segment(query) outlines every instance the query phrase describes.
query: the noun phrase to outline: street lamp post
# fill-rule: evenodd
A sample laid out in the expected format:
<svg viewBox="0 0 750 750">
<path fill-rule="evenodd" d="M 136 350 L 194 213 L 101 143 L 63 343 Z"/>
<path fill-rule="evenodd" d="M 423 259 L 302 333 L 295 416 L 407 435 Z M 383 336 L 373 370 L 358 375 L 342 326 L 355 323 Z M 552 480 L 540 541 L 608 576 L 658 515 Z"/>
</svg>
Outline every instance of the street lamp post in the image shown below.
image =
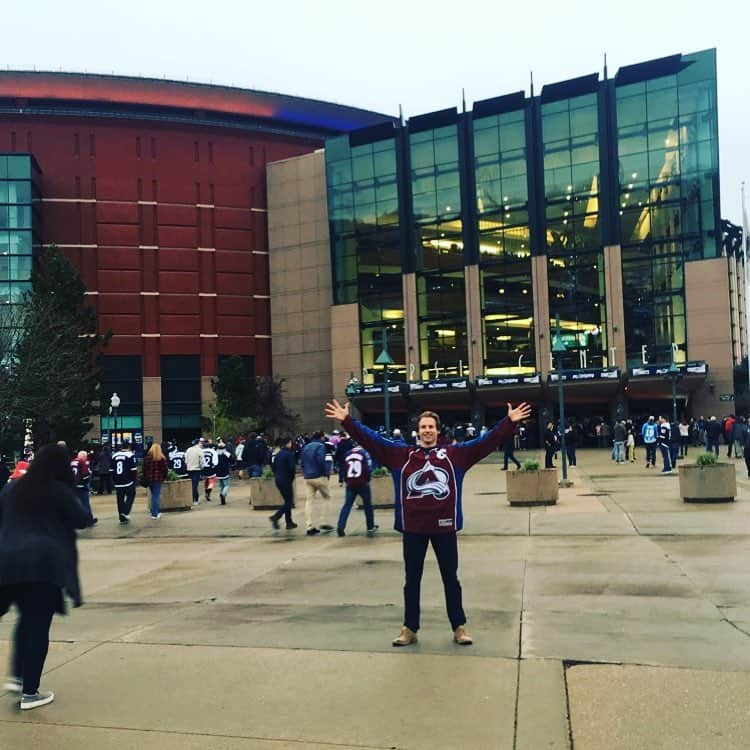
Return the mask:
<svg viewBox="0 0 750 750">
<path fill-rule="evenodd" d="M 388 366 L 394 364 L 394 360 L 389 355 L 387 347 L 387 328 L 384 327 L 382 331 L 382 351 L 376 360 L 376 364 L 384 365 L 384 418 L 386 435 L 390 438 L 390 410 L 389 387 L 389 375 Z"/>
<path fill-rule="evenodd" d="M 110 410 L 113 416 L 114 423 L 113 424 L 113 431 L 115 442 L 115 447 L 120 443 L 117 432 L 117 425 L 118 409 L 122 400 L 120 398 L 115 391 L 113 393 L 110 400 Z"/>
<path fill-rule="evenodd" d="M 559 411 L 559 430 L 561 438 L 562 470 L 563 482 L 567 482 L 567 456 L 566 451 L 565 422 L 564 397 L 563 384 L 563 356 L 566 351 L 566 347 L 560 335 L 560 319 L 559 314 L 556 315 L 555 334 L 551 350 L 556 360 L 558 387 Z"/>
<path fill-rule="evenodd" d="M 680 368 L 677 365 L 674 358 L 674 350 L 671 356 L 671 361 L 668 373 L 671 380 L 672 390 L 672 424 L 677 423 L 677 394 L 676 390 L 677 382 L 681 376 Z"/>
</svg>

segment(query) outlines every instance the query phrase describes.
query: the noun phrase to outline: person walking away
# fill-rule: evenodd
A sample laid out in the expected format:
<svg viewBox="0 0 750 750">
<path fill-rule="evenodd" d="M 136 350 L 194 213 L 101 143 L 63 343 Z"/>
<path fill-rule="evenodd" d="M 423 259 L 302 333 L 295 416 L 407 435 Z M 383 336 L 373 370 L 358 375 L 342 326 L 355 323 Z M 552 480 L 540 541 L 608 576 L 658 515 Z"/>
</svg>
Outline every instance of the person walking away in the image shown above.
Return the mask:
<svg viewBox="0 0 750 750">
<path fill-rule="evenodd" d="M 224 443 L 219 443 L 218 447 L 217 456 L 216 476 L 218 480 L 220 489 L 220 505 L 226 505 L 230 482 L 231 469 L 234 463 L 234 456 Z"/>
<path fill-rule="evenodd" d="M 345 536 L 345 531 L 350 511 L 358 494 L 361 498 L 363 503 L 366 522 L 367 535 L 372 536 L 378 527 L 374 522 L 374 514 L 372 505 L 370 481 L 371 477 L 371 459 L 368 453 L 360 446 L 355 445 L 343 458 L 345 473 L 344 472 L 346 486 L 345 493 L 345 500 L 340 512 L 337 525 L 337 533 L 339 537 Z"/>
<path fill-rule="evenodd" d="M 725 442 L 727 446 L 727 458 L 731 457 L 732 453 L 733 439 L 733 429 L 735 422 L 735 418 L 734 414 L 730 414 L 723 422 L 723 431 Z"/>
<path fill-rule="evenodd" d="M 625 463 L 625 443 L 627 436 L 625 425 L 623 421 L 616 421 L 613 429 L 614 449 L 615 459 L 616 463 Z"/>
<path fill-rule="evenodd" d="M 705 424 L 706 446 L 706 450 L 709 452 L 714 451 L 717 457 L 719 456 L 719 443 L 721 432 L 721 425 L 715 416 L 711 416 L 709 421 Z"/>
<path fill-rule="evenodd" d="M 744 435 L 743 442 L 743 449 L 744 461 L 746 466 L 748 478 L 750 479 L 750 429 L 747 429 Z"/>
<path fill-rule="evenodd" d="M 66 614 L 64 594 L 70 597 L 75 607 L 82 605 L 76 544 L 76 529 L 84 529 L 89 524 L 89 516 L 75 494 L 69 452 L 55 445 L 46 445 L 39 450 L 26 475 L 6 486 L 0 494 L 0 618 L 15 604 L 20 613 L 14 629 L 9 673 L 4 689 L 20 696 L 20 710 L 29 710 L 49 704 L 56 698 L 52 691 L 40 690 L 40 682 L 48 650 L 50 624 L 55 613 Z"/>
<path fill-rule="evenodd" d="M 327 522 L 331 512 L 331 499 L 329 483 L 329 475 L 331 463 L 326 461 L 326 449 L 323 442 L 324 436 L 320 430 L 313 434 L 311 441 L 304 446 L 301 456 L 301 462 L 306 491 L 306 519 L 307 535 L 315 535 L 323 531 L 331 531 L 333 527 Z M 316 494 L 320 494 L 323 501 L 321 509 L 321 523 L 319 528 L 313 524 L 313 502 Z"/>
<path fill-rule="evenodd" d="M 206 502 L 211 502 L 211 492 L 216 483 L 216 469 L 218 461 L 218 457 L 217 452 L 210 442 L 205 441 L 202 448 L 203 456 L 203 461 L 202 474 L 204 481 L 204 493 Z"/>
<path fill-rule="evenodd" d="M 732 429 L 732 438 L 734 449 L 734 458 L 740 458 L 744 456 L 743 450 L 744 440 L 744 436 L 748 429 L 745 418 L 739 415 L 736 419 Z"/>
<path fill-rule="evenodd" d="M 89 521 L 88 526 L 93 526 L 99 521 L 93 515 L 90 502 L 90 487 L 91 473 L 88 459 L 88 455 L 86 451 L 79 451 L 71 462 L 71 468 L 73 472 L 75 492 L 89 517 Z"/>
<path fill-rule="evenodd" d="M 192 497 L 192 503 L 196 506 L 200 504 L 199 490 L 203 467 L 203 448 L 204 438 L 197 438 L 187 450 L 185 456 L 186 469 L 191 481 Z"/>
<path fill-rule="evenodd" d="M 161 518 L 160 507 L 160 499 L 162 484 L 166 480 L 168 469 L 167 461 L 164 455 L 161 447 L 158 443 L 154 443 L 150 448 L 144 458 L 143 467 L 143 476 L 147 484 L 150 494 L 150 509 L 152 521 Z"/>
<path fill-rule="evenodd" d="M 109 445 L 104 445 L 97 456 L 95 466 L 95 471 L 98 477 L 98 490 L 96 494 L 101 495 L 112 493 L 112 476 L 111 472 L 112 466 L 111 456 L 112 456 Z"/>
<path fill-rule="evenodd" d="M 294 503 L 294 483 L 296 471 L 296 454 L 294 448 L 292 436 L 285 436 L 281 441 L 280 449 L 274 456 L 272 463 L 276 486 L 284 501 L 284 505 L 268 518 L 274 529 L 279 530 L 279 519 L 284 515 L 286 528 L 288 530 L 297 528 L 297 524 L 292 521 L 292 510 Z"/>
<path fill-rule="evenodd" d="M 553 461 L 554 456 L 557 450 L 557 436 L 554 424 L 552 421 L 548 421 L 544 435 L 545 459 L 545 468 L 555 468 Z"/>
<path fill-rule="evenodd" d="M 334 453 L 334 468 L 337 468 L 338 474 L 339 486 L 343 486 L 345 479 L 345 473 L 344 458 L 349 451 L 354 447 L 354 441 L 344 432 L 342 432 Z"/>
<path fill-rule="evenodd" d="M 189 477 L 187 469 L 185 452 L 179 446 L 175 446 L 174 450 L 170 454 L 168 458 L 169 469 L 179 476 L 181 480 Z"/>
<path fill-rule="evenodd" d="M 457 534 L 463 526 L 462 487 L 465 474 L 472 466 L 495 450 L 513 433 L 516 423 L 529 418 L 532 409 L 524 402 L 514 409 L 508 404 L 508 416 L 478 439 L 459 446 L 439 446 L 440 418 L 435 412 L 422 412 L 417 423 L 419 444 L 415 447 L 392 442 L 351 418 L 348 403 L 343 406 L 335 399 L 325 405 L 325 417 L 338 420 L 352 437 L 360 444 L 382 465 L 390 469 L 393 475 L 395 500 L 394 528 L 402 534 L 405 576 L 403 625 L 400 633 L 392 642 L 393 646 L 401 647 L 416 643 L 420 622 L 420 592 L 425 557 L 429 544 L 433 548 L 442 578 L 448 616 L 453 632 L 453 641 L 460 645 L 470 645 L 473 641 L 466 629 L 466 618 L 462 603 L 462 592 L 458 576 L 458 551 Z"/>
<path fill-rule="evenodd" d="M 671 432 L 670 426 L 666 419 L 661 414 L 658 418 L 657 437 L 657 445 L 662 455 L 663 465 L 662 474 L 672 473 L 672 466 L 670 456 Z"/>
<path fill-rule="evenodd" d="M 690 438 L 690 426 L 684 417 L 683 417 L 678 426 L 680 443 L 680 457 L 687 457 Z"/>
<path fill-rule="evenodd" d="M 579 430 L 578 425 L 570 421 L 565 429 L 567 462 L 569 466 L 574 467 L 577 465 L 577 450 L 579 439 Z"/>
<path fill-rule="evenodd" d="M 626 451 L 626 460 L 630 461 L 631 463 L 635 461 L 635 448 L 636 444 L 633 424 L 629 423 L 627 426 Z"/>
<path fill-rule="evenodd" d="M 505 471 L 508 469 L 508 462 L 513 461 L 517 469 L 520 469 L 521 465 L 514 455 L 514 451 L 516 438 L 516 431 L 514 430 L 504 441 L 502 445 L 503 451 L 503 465 L 502 470 Z"/>
<path fill-rule="evenodd" d="M 642 425 L 641 433 L 646 452 L 646 468 L 655 467 L 658 426 L 655 422 L 653 416 L 649 416 L 648 420 Z"/>
<path fill-rule="evenodd" d="M 135 498 L 135 484 L 137 469 L 136 461 L 128 440 L 123 440 L 120 447 L 112 456 L 112 461 L 118 513 L 120 524 L 125 525 L 129 524 L 129 517 Z"/>
</svg>

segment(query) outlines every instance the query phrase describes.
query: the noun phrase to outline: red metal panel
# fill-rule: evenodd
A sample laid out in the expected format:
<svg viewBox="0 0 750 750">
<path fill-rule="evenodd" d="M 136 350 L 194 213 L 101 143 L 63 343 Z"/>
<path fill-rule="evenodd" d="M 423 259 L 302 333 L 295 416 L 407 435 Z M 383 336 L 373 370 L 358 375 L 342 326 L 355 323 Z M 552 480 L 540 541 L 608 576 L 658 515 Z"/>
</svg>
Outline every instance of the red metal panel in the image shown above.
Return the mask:
<svg viewBox="0 0 750 750">
<path fill-rule="evenodd" d="M 160 248 L 158 252 L 159 268 L 163 271 L 175 270 L 190 271 L 198 271 L 199 267 L 199 254 L 196 250 Z"/>
<path fill-rule="evenodd" d="M 241 316 L 218 316 L 217 321 L 217 331 L 220 336 L 248 336 L 252 331 L 251 327 L 252 323 L 252 318 Z"/>
<path fill-rule="evenodd" d="M 216 292 L 215 266 L 215 252 L 199 252 L 200 291 L 207 293 L 212 293 Z"/>
<path fill-rule="evenodd" d="M 200 308 L 201 312 L 200 317 L 200 333 L 212 334 L 217 332 L 216 321 L 216 296 L 204 296 L 200 298 Z"/>
<path fill-rule="evenodd" d="M 217 206 L 214 213 L 216 228 L 237 229 L 252 230 L 252 215 L 250 211 L 244 208 L 240 209 L 235 209 L 220 207 Z"/>
<path fill-rule="evenodd" d="M 176 335 L 191 335 L 196 336 L 199 334 L 200 322 L 199 316 L 191 315 L 162 315 L 160 319 L 160 333 L 163 335 L 175 334 Z"/>
<path fill-rule="evenodd" d="M 256 311 L 255 320 L 255 332 L 261 334 L 270 335 L 271 331 L 270 320 L 270 300 L 266 299 L 255 299 L 255 306 Z"/>
<path fill-rule="evenodd" d="M 160 226 L 176 225 L 179 226 L 195 226 L 197 217 L 195 205 L 173 205 L 159 205 L 157 208 L 157 219 Z"/>
<path fill-rule="evenodd" d="M 170 293 L 192 293 L 197 294 L 199 290 L 199 281 L 197 273 L 173 271 L 169 272 L 160 271 L 159 276 L 159 287 L 160 291 Z"/>
<path fill-rule="evenodd" d="M 239 315 L 254 318 L 255 312 L 254 300 L 247 296 L 227 296 L 221 295 L 216 298 L 217 301 L 216 308 L 218 315 Z M 247 330 L 252 330 L 252 322 Z"/>
<path fill-rule="evenodd" d="M 216 273 L 217 291 L 223 295 L 252 295 L 252 276 L 248 274 L 244 274 L 238 273 L 234 274 L 226 273 Z"/>
<path fill-rule="evenodd" d="M 100 314 L 99 319 L 99 327 L 102 331 L 110 329 L 114 332 L 115 336 L 122 335 L 140 335 L 141 331 L 141 319 L 140 315 L 131 315 L 119 313 L 115 315 L 110 315 Z"/>
<path fill-rule="evenodd" d="M 130 355 L 142 353 L 142 340 L 141 336 L 119 335 L 121 336 L 113 336 L 107 349 L 107 355 Z M 105 330 L 101 325 L 99 330 Z"/>
<path fill-rule="evenodd" d="M 98 245 L 125 246 L 131 246 L 135 247 L 139 246 L 138 227 L 135 225 L 113 224 L 97 224 Z"/>
<path fill-rule="evenodd" d="M 101 293 L 97 296 L 98 302 L 98 309 L 101 314 L 111 314 L 115 315 L 124 311 L 136 312 L 139 308 L 140 302 L 139 297 L 132 294 L 112 293 Z"/>
<path fill-rule="evenodd" d="M 178 248 L 197 248 L 197 233 L 194 226 L 187 227 L 167 226 L 158 225 L 158 245 L 163 247 Z"/>
<path fill-rule="evenodd" d="M 239 250 L 250 251 L 252 248 L 252 234 L 249 230 L 227 229 L 222 229 L 216 228 L 215 235 L 216 248 L 231 250 Z"/>
<path fill-rule="evenodd" d="M 248 252 L 241 252 L 219 251 L 217 250 L 215 258 L 216 270 L 223 273 L 243 273 L 248 274 L 252 272 L 252 254 Z"/>
<path fill-rule="evenodd" d="M 157 295 L 143 295 L 141 301 L 142 311 L 142 324 L 144 333 L 160 333 L 160 328 L 159 303 Z"/>
<path fill-rule="evenodd" d="M 141 263 L 141 252 L 136 248 L 109 247 L 105 248 L 99 248 L 96 258 L 100 270 L 105 270 L 119 269 L 140 271 Z"/>
<path fill-rule="evenodd" d="M 249 336 L 234 336 L 230 337 L 219 337 L 217 346 L 220 354 L 229 356 L 234 355 L 254 355 L 255 351 L 253 338 Z"/>
<path fill-rule="evenodd" d="M 105 292 L 133 292 L 137 294 L 140 291 L 141 285 L 140 271 L 111 270 L 99 269 L 98 274 L 98 290 Z"/>
<path fill-rule="evenodd" d="M 139 224 L 138 211 L 138 207 L 135 202 L 125 203 L 106 202 L 101 200 L 96 203 L 96 219 L 98 223 L 121 224 Z"/>
<path fill-rule="evenodd" d="M 200 312 L 200 302 L 202 298 L 193 294 L 188 295 L 166 294 L 163 293 L 158 296 L 161 315 L 174 315 L 187 314 L 198 315 Z"/>
<path fill-rule="evenodd" d="M 190 354 L 195 355 L 200 354 L 201 348 L 201 339 L 197 336 L 178 336 L 162 335 L 160 339 L 160 347 L 162 355 Z"/>
</svg>

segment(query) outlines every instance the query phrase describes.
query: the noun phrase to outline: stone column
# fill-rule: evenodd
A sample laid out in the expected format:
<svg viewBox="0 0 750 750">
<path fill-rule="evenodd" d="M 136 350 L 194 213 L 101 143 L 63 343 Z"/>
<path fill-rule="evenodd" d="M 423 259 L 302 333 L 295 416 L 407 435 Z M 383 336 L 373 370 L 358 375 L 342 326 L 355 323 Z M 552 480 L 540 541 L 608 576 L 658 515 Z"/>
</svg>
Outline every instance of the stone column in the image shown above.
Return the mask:
<svg viewBox="0 0 750 750">
<path fill-rule="evenodd" d="M 465 266 L 465 285 L 467 328 L 467 340 L 469 377 L 474 378 L 484 375 L 482 319 L 481 314 L 481 295 L 479 265 Z"/>
<path fill-rule="evenodd" d="M 619 367 L 623 372 L 626 368 L 626 349 L 621 252 L 621 245 L 610 245 L 603 248 L 604 259 L 605 297 L 607 308 L 606 338 L 608 350 L 606 354 L 606 360 L 609 367 Z"/>
<path fill-rule="evenodd" d="M 416 276 L 413 272 L 402 275 L 402 288 L 404 312 L 404 331 L 407 380 L 411 382 L 421 380 L 420 346 L 419 341 Z"/>
<path fill-rule="evenodd" d="M 548 280 L 547 255 L 532 256 L 531 264 L 534 322 L 534 326 L 536 338 L 536 370 L 546 377 L 550 370 L 550 356 L 551 352 L 550 331 L 549 295 Z"/>
</svg>

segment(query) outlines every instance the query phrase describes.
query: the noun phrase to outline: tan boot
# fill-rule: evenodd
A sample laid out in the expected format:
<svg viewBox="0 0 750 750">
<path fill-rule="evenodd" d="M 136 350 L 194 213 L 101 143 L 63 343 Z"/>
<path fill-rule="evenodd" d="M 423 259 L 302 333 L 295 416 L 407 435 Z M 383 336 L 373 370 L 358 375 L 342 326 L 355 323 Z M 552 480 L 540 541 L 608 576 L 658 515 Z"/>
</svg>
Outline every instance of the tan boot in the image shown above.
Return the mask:
<svg viewBox="0 0 750 750">
<path fill-rule="evenodd" d="M 403 626 L 399 635 L 399 636 L 392 641 L 392 645 L 395 647 L 401 647 L 413 644 L 417 642 L 417 634 L 406 626 Z"/>
<path fill-rule="evenodd" d="M 456 628 L 454 632 L 454 642 L 460 645 L 471 645 L 474 641 L 467 631 L 465 625 L 461 625 Z"/>
</svg>

